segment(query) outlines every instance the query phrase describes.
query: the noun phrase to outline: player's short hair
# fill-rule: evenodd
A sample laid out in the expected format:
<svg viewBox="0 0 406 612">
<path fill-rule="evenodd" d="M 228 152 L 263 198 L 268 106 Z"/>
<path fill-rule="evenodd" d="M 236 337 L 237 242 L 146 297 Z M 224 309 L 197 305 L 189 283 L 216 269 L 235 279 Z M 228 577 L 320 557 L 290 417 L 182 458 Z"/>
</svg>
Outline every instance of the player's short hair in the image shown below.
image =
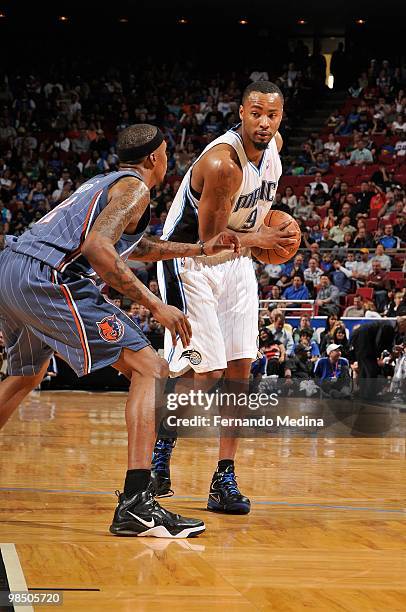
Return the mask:
<svg viewBox="0 0 406 612">
<path fill-rule="evenodd" d="M 283 102 L 284 98 L 282 92 L 276 84 L 269 81 L 257 81 L 248 85 L 245 89 L 242 96 L 242 102 L 243 104 L 251 92 L 269 93 L 273 93 L 279 95 Z"/>
<path fill-rule="evenodd" d="M 119 134 L 117 140 L 117 153 L 120 160 L 130 163 L 135 164 L 142 162 L 150 152 L 149 149 L 153 148 L 152 150 L 156 148 L 156 144 L 160 139 L 160 130 L 155 126 L 148 124 L 135 124 L 123 129 Z M 139 155 L 136 151 L 141 152 Z"/>
</svg>

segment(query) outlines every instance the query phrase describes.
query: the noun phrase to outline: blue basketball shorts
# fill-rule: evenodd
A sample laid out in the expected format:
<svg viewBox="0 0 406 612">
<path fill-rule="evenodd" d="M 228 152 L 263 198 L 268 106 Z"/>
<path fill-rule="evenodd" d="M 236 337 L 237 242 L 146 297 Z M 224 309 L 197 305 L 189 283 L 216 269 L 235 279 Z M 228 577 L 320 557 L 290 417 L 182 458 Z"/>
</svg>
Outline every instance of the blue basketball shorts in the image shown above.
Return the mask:
<svg viewBox="0 0 406 612">
<path fill-rule="evenodd" d="M 0 255 L 0 324 L 6 345 L 9 375 L 30 375 L 38 373 L 42 366 L 55 352 L 69 364 L 79 377 L 115 363 L 119 358 L 123 348 L 139 351 L 150 343 L 138 326 L 124 312 L 104 298 L 99 289 L 91 280 L 81 277 L 70 278 L 57 272 L 41 261 L 6 248 Z"/>
</svg>

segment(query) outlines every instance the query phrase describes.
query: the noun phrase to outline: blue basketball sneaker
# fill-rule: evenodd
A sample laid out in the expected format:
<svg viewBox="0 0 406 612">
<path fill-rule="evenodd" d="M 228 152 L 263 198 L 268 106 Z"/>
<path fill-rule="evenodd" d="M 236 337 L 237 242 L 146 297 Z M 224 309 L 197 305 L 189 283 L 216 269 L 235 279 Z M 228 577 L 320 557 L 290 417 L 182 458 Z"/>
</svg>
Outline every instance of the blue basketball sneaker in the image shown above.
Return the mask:
<svg viewBox="0 0 406 612">
<path fill-rule="evenodd" d="M 218 512 L 233 514 L 248 514 L 250 511 L 250 500 L 239 491 L 237 484 L 233 466 L 230 465 L 222 471 L 217 469 L 213 476 L 210 489 L 207 506 L 207 510 Z"/>
<path fill-rule="evenodd" d="M 155 497 L 161 498 L 173 496 L 174 492 L 171 488 L 170 469 L 170 460 L 172 451 L 176 444 L 176 439 L 172 438 L 157 438 L 155 445 L 151 465 L 151 481 Z"/>
</svg>

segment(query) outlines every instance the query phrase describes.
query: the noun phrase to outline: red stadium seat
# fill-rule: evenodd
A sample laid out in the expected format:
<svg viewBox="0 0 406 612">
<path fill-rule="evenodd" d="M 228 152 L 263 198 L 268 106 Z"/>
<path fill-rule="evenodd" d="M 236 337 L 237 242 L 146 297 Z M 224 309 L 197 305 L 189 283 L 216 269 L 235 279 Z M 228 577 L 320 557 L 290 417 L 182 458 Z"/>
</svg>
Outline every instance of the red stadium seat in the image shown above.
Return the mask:
<svg viewBox="0 0 406 612">
<path fill-rule="evenodd" d="M 356 294 L 362 296 L 364 299 L 371 300 L 373 299 L 374 292 L 373 288 L 365 287 L 361 287 L 357 288 Z"/>
<path fill-rule="evenodd" d="M 388 273 L 387 278 L 394 281 L 396 289 L 397 288 L 402 290 L 405 285 L 405 275 L 403 272 L 399 271 L 392 271 Z"/>
</svg>

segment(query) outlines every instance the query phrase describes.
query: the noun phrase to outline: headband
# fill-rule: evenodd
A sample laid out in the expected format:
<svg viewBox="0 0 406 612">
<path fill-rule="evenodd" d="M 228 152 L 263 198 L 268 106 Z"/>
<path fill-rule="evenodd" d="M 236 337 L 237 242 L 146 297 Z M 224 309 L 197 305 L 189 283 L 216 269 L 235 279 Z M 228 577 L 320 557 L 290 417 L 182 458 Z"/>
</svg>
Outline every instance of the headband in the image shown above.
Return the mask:
<svg viewBox="0 0 406 612">
<path fill-rule="evenodd" d="M 123 162 L 128 162 L 140 159 L 147 156 L 158 148 L 164 139 L 163 134 L 159 128 L 157 128 L 157 131 L 154 137 L 148 142 L 142 145 L 125 148 L 118 151 L 119 160 Z"/>
</svg>

